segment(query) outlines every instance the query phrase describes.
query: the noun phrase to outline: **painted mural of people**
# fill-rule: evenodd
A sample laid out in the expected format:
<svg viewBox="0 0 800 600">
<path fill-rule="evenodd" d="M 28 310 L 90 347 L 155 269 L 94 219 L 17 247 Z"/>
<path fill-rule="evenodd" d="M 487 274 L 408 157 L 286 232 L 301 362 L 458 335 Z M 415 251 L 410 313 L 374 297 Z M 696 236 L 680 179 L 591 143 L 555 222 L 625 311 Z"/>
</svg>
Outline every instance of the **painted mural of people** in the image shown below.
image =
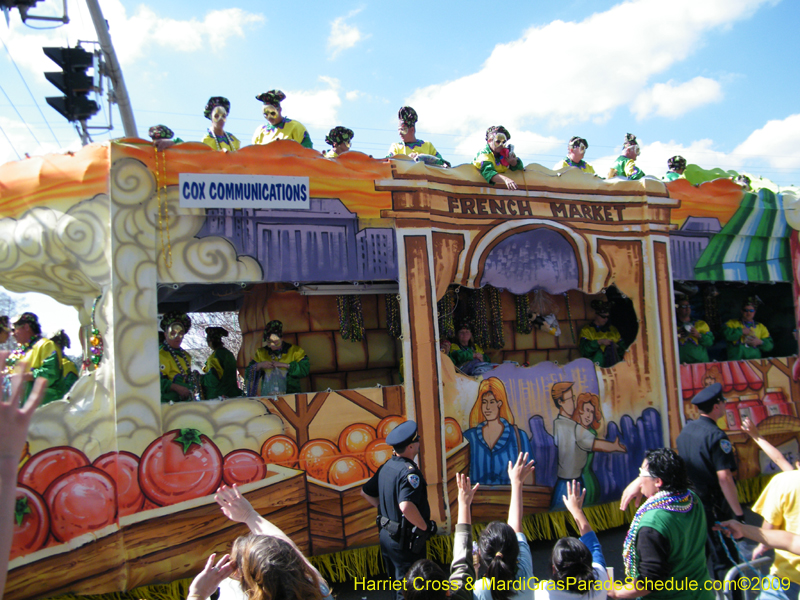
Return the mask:
<svg viewBox="0 0 800 600">
<path fill-rule="evenodd" d="M 576 411 L 576 401 L 573 390 L 574 382 L 558 382 L 551 387 L 551 397 L 559 412 L 553 423 L 553 435 L 558 455 L 557 478 L 553 493 L 551 509 L 564 509 L 562 497 L 567 495 L 567 481 L 578 480 L 584 486 L 583 472 L 591 452 L 628 452 L 620 438 L 613 442 L 598 439 L 592 431 L 573 419 L 573 415 Z"/>
<path fill-rule="evenodd" d="M 602 414 L 598 395 L 585 392 L 578 395 L 575 410 L 572 415 L 572 419 L 590 432 L 596 439 L 598 436 L 598 429 L 602 420 Z M 588 453 L 586 463 L 581 473 L 586 493 L 584 504 L 589 505 L 595 504 L 600 496 L 600 486 L 599 481 L 592 468 L 594 456 L 594 451 Z"/>
<path fill-rule="evenodd" d="M 482 381 L 479 387 L 477 399 L 470 412 L 469 421 L 470 428 L 463 433 L 464 437 L 470 444 L 470 478 L 472 482 L 484 485 L 511 485 L 507 470 L 508 461 L 513 462 L 520 453 L 531 453 L 530 441 L 526 432 L 518 428 L 514 423 L 514 417 L 508 405 L 506 390 L 502 381 L 494 376 Z"/>
</svg>

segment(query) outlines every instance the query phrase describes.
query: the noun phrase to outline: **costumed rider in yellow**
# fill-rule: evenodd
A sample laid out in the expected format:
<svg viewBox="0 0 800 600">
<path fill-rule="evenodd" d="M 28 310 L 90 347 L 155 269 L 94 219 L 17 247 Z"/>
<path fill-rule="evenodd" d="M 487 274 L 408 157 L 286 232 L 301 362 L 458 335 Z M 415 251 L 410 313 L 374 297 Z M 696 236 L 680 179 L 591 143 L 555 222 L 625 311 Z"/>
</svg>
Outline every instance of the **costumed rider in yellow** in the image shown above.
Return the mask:
<svg viewBox="0 0 800 600">
<path fill-rule="evenodd" d="M 263 103 L 263 113 L 268 123 L 257 128 L 252 139 L 252 144 L 263 145 L 268 144 L 277 140 L 286 139 L 295 141 L 307 148 L 314 148 L 306 128 L 301 123 L 282 116 L 281 102 L 287 97 L 281 90 L 271 90 L 256 96 L 256 99 Z"/>
<path fill-rule="evenodd" d="M 161 396 L 161 402 L 164 403 L 195 400 L 195 393 L 199 391 L 198 379 L 197 374 L 191 371 L 191 355 L 180 347 L 185 335 L 191 327 L 191 320 L 186 314 L 175 312 L 169 312 L 163 315 L 161 322 L 161 328 L 165 334 L 165 338 L 159 349 Z"/>
<path fill-rule="evenodd" d="M 774 343 L 766 326 L 754 320 L 757 306 L 763 303 L 757 295 L 745 299 L 742 306 L 740 319 L 732 319 L 726 322 L 723 333 L 727 341 L 727 360 L 734 360 L 758 359 L 762 357 L 762 353 L 772 351 Z"/>
<path fill-rule="evenodd" d="M 619 177 L 631 180 L 638 180 L 645 176 L 645 173 L 634 164 L 641 151 L 635 135 L 627 133 L 623 147 L 622 153 L 616 160 L 609 172 L 608 178 Z"/>
<path fill-rule="evenodd" d="M 667 181 L 672 181 L 680 178 L 685 179 L 684 174 L 687 164 L 686 159 L 679 155 L 677 155 L 668 159 L 668 171 L 664 178 Z"/>
<path fill-rule="evenodd" d="M 587 173 L 595 174 L 593 167 L 584 160 L 585 153 L 588 148 L 588 143 L 585 138 L 577 136 L 573 136 L 568 143 L 568 148 L 567 157 L 555 166 L 554 170 L 561 170 L 569 167 L 576 168 Z"/>
<path fill-rule="evenodd" d="M 12 319 L 12 333 L 18 345 L 16 349 L 6 360 L 5 374 L 21 374 L 25 387 L 23 400 L 26 400 L 32 388 L 34 379 L 42 377 L 48 380 L 48 388 L 42 401 L 42 405 L 62 398 L 65 392 L 61 361 L 61 353 L 57 346 L 52 341 L 41 336 L 41 327 L 36 314 L 29 312 L 25 312 Z"/>
<path fill-rule="evenodd" d="M 591 303 L 591 307 L 595 310 L 595 317 L 593 321 L 582 328 L 579 335 L 580 340 L 579 345 L 582 356 L 589 359 L 600 367 L 610 367 L 621 360 L 627 346 L 616 327 L 609 323 L 609 313 L 611 306 L 611 302 L 594 299 Z"/>
<path fill-rule="evenodd" d="M 204 116 L 212 121 L 212 126 L 207 130 L 207 134 L 201 141 L 216 151 L 231 152 L 239 150 L 240 146 L 240 141 L 235 136 L 224 131 L 224 126 L 230 111 L 230 103 L 228 99 L 224 97 L 211 97 L 208 101 L 204 110 Z"/>
<path fill-rule="evenodd" d="M 242 392 L 237 383 L 237 362 L 233 353 L 224 346 L 222 339 L 230 334 L 224 327 L 212 326 L 205 329 L 207 345 L 214 350 L 207 360 L 203 369 L 204 373 L 201 379 L 205 398 L 209 399 L 220 397 L 240 397 Z"/>
<path fill-rule="evenodd" d="M 354 133 L 351 129 L 341 126 L 337 126 L 330 130 L 329 134 L 325 137 L 325 142 L 333 147 L 324 153 L 325 158 L 335 158 L 349 151 L 351 147 L 352 140 L 354 137 Z"/>
<path fill-rule="evenodd" d="M 504 126 L 493 126 L 487 129 L 486 136 L 487 145 L 478 153 L 473 161 L 473 165 L 479 170 L 482 176 L 488 183 L 497 184 L 503 184 L 509 189 L 517 189 L 517 185 L 512 178 L 502 174 L 508 171 L 524 171 L 524 165 L 515 154 L 513 145 L 507 144 L 510 139 L 510 134 Z"/>
<path fill-rule="evenodd" d="M 691 315 L 692 310 L 688 297 L 680 295 L 678 299 L 677 310 L 677 330 L 679 346 L 679 356 L 681 364 L 708 363 L 709 358 L 707 349 L 714 344 L 714 336 L 706 322 L 701 320 L 692 320 Z"/>
<path fill-rule="evenodd" d="M 308 376 L 310 371 L 310 361 L 304 350 L 298 346 L 283 341 L 283 323 L 278 320 L 272 320 L 267 324 L 262 337 L 262 347 L 256 350 L 254 358 L 248 366 L 245 377 L 248 396 L 260 396 L 280 394 L 284 393 L 293 394 L 301 392 L 300 379 Z"/>
<path fill-rule="evenodd" d="M 63 355 L 65 348 L 70 348 L 71 344 L 70 339 L 63 329 L 51 337 L 51 341 L 59 348 L 61 355 L 61 361 L 63 381 L 63 387 L 66 393 L 71 388 L 77 380 L 79 376 L 78 370 L 72 360 Z"/>
<path fill-rule="evenodd" d="M 411 106 L 403 106 L 398 113 L 398 132 L 402 141 L 393 143 L 390 147 L 387 158 L 402 155 L 407 156 L 418 162 L 423 162 L 428 165 L 450 167 L 450 163 L 444 160 L 432 143 L 417 139 L 415 125 L 419 118 L 416 112 Z"/>
</svg>

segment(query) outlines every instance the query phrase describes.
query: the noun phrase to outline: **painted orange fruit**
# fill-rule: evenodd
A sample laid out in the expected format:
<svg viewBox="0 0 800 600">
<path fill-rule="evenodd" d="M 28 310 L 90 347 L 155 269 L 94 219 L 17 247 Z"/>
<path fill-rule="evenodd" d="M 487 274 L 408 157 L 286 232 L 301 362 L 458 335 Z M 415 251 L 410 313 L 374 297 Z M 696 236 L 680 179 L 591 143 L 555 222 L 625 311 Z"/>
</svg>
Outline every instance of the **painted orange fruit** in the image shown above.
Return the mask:
<svg viewBox="0 0 800 600">
<path fill-rule="evenodd" d="M 362 423 L 356 423 L 346 427 L 340 434 L 338 444 L 342 454 L 350 454 L 362 459 L 365 451 L 369 444 L 377 438 L 375 429 L 369 425 Z"/>
<path fill-rule="evenodd" d="M 299 452 L 296 442 L 290 437 L 282 434 L 273 436 L 266 440 L 262 446 L 261 451 L 261 455 L 266 464 L 278 464 L 290 468 L 297 468 L 297 464 Z"/>
<path fill-rule="evenodd" d="M 307 442 L 301 447 L 299 458 L 299 468 L 306 471 L 309 476 L 322 481 L 328 482 L 328 473 L 331 463 L 340 455 L 339 450 L 334 443 L 326 439 L 314 439 Z"/>
<path fill-rule="evenodd" d="M 334 459 L 330 465 L 328 475 L 329 483 L 339 486 L 346 486 L 368 478 L 369 476 L 369 471 L 366 465 L 361 461 L 351 456 L 344 456 Z"/>
<path fill-rule="evenodd" d="M 391 458 L 392 454 L 392 447 L 385 443 L 385 439 L 377 439 L 370 443 L 366 449 L 365 454 L 365 459 L 366 463 L 373 473 L 377 471 L 379 467 Z"/>
<path fill-rule="evenodd" d="M 451 417 L 446 417 L 444 423 L 445 448 L 448 451 L 457 446 L 461 443 L 463 438 L 461 429 L 457 421 Z"/>
<path fill-rule="evenodd" d="M 390 432 L 401 423 L 405 422 L 407 418 L 397 415 L 392 415 L 387 417 L 386 417 L 380 421 L 376 429 L 377 437 L 385 439 Z"/>
</svg>

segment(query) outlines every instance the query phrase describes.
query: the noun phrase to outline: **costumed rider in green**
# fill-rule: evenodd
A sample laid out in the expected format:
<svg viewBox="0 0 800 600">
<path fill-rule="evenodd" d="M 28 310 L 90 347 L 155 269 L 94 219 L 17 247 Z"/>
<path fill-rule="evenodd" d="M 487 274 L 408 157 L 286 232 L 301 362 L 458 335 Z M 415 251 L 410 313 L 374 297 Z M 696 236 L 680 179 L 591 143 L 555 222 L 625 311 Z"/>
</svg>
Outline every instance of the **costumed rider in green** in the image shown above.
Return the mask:
<svg viewBox="0 0 800 600">
<path fill-rule="evenodd" d="M 179 143 L 183 143 L 183 140 L 179 138 L 174 138 L 174 132 L 165 125 L 159 124 L 149 128 L 148 133 L 153 142 L 153 144 L 158 151 L 163 151 L 172 146 Z"/>
<path fill-rule="evenodd" d="M 26 400 L 32 389 L 34 379 L 42 377 L 48 380 L 48 388 L 42 401 L 42 405 L 62 398 L 65 392 L 61 360 L 61 353 L 58 347 L 50 340 L 41 336 L 41 328 L 37 315 L 31 312 L 25 312 L 11 319 L 12 327 L 12 333 L 18 345 L 6 360 L 5 374 L 21 374 L 25 387 L 23 399 Z"/>
<path fill-rule="evenodd" d="M 313 145 L 306 128 L 299 122 L 282 116 L 281 102 L 287 97 L 281 90 L 271 90 L 255 97 L 263 103 L 263 114 L 269 123 L 259 126 L 254 133 L 251 144 L 258 145 L 264 145 L 282 139 L 286 139 L 296 141 L 304 147 L 312 149 Z"/>
<path fill-rule="evenodd" d="M 224 97 L 210 97 L 204 110 L 204 117 L 212 121 L 212 125 L 207 131 L 206 136 L 202 139 L 202 143 L 217 151 L 232 152 L 239 150 L 240 146 L 240 141 L 235 136 L 224 131 L 224 126 L 230 111 L 230 101 Z"/>
<path fill-rule="evenodd" d="M 555 166 L 554 170 L 561 170 L 569 167 L 576 168 L 587 173 L 595 174 L 593 167 L 584 160 L 585 153 L 588 148 L 588 143 L 585 138 L 574 136 L 569 140 L 567 156 L 562 162 Z"/>
<path fill-rule="evenodd" d="M 400 155 L 405 155 L 418 162 L 423 162 L 429 165 L 451 167 L 450 163 L 444 160 L 432 143 L 417 139 L 415 127 L 418 117 L 416 112 L 411 106 L 403 106 L 398 113 L 398 132 L 402 141 L 393 143 L 389 150 L 388 158 Z"/>
<path fill-rule="evenodd" d="M 450 345 L 449 355 L 455 366 L 468 374 L 472 374 L 472 367 L 488 361 L 481 347 L 475 343 L 472 331 L 472 327 L 469 321 L 464 321 L 458 325 L 456 332 L 456 342 Z"/>
<path fill-rule="evenodd" d="M 635 135 L 627 133 L 623 147 L 622 154 L 618 157 L 610 170 L 608 178 L 619 177 L 631 180 L 639 180 L 646 174 L 634 164 L 641 151 Z"/>
<path fill-rule="evenodd" d="M 241 396 L 242 392 L 237 383 L 237 362 L 232 352 L 223 345 L 222 339 L 230 334 L 225 328 L 216 326 L 205 328 L 207 345 L 214 350 L 207 360 L 203 369 L 204 373 L 201 379 L 205 398 L 209 399 L 216 398 L 228 398 Z"/>
<path fill-rule="evenodd" d="M 684 174 L 687 164 L 686 159 L 679 155 L 677 155 L 668 159 L 668 171 L 664 178 L 667 181 L 672 181 L 680 178 L 685 179 Z"/>
<path fill-rule="evenodd" d="M 256 350 L 254 358 L 248 366 L 245 377 L 248 396 L 262 396 L 286 393 L 291 394 L 301 393 L 300 379 L 308 376 L 310 371 L 310 361 L 304 350 L 298 346 L 283 341 L 283 323 L 278 320 L 272 320 L 267 324 L 263 334 L 263 346 Z"/>
<path fill-rule="evenodd" d="M 341 126 L 337 126 L 330 130 L 329 134 L 325 137 L 325 142 L 333 147 L 324 153 L 325 158 L 336 158 L 350 150 L 352 141 L 354 137 L 354 133 L 351 129 Z"/>
<path fill-rule="evenodd" d="M 589 359 L 601 367 L 611 367 L 621 360 L 627 346 L 616 327 L 609 323 L 609 313 L 611 306 L 611 302 L 594 299 L 591 303 L 591 307 L 595 310 L 595 317 L 593 321 L 582 328 L 579 335 L 580 340 L 579 345 L 582 357 Z"/>
<path fill-rule="evenodd" d="M 508 171 L 524 171 L 524 166 L 521 160 L 515 155 L 513 145 L 507 144 L 511 136 L 507 129 L 502 126 L 492 126 L 487 129 L 486 136 L 486 146 L 478 153 L 473 161 L 473 165 L 479 170 L 482 176 L 488 183 L 497 184 L 503 184 L 509 189 L 517 189 L 517 185 L 512 178 L 502 174 Z"/>
<path fill-rule="evenodd" d="M 70 348 L 71 344 L 70 339 L 63 329 L 51 337 L 51 341 L 57 345 L 61 354 L 61 361 L 63 381 L 63 388 L 65 392 L 71 389 L 71 388 L 77 380 L 79 376 L 78 370 L 72 360 L 64 356 L 64 348 Z"/>
<path fill-rule="evenodd" d="M 678 300 L 677 309 L 677 328 L 680 362 L 684 364 L 705 363 L 710 362 L 707 349 L 714 344 L 714 336 L 706 322 L 701 320 L 691 320 L 691 305 L 687 296 L 681 295 Z"/>
<path fill-rule="evenodd" d="M 745 299 L 742 306 L 740 319 L 732 319 L 726 322 L 723 332 L 727 342 L 727 360 L 734 360 L 758 359 L 762 357 L 762 353 L 769 352 L 773 349 L 774 343 L 766 327 L 754 319 L 757 307 L 763 302 L 756 296 Z"/>
<path fill-rule="evenodd" d="M 185 335 L 191 327 L 191 320 L 186 314 L 175 312 L 169 312 L 163 315 L 161 322 L 161 328 L 165 334 L 165 338 L 159 349 L 161 396 L 161 403 L 185 401 L 193 401 L 195 393 L 200 391 L 197 379 L 197 374 L 191 371 L 191 355 L 180 347 Z"/>
</svg>

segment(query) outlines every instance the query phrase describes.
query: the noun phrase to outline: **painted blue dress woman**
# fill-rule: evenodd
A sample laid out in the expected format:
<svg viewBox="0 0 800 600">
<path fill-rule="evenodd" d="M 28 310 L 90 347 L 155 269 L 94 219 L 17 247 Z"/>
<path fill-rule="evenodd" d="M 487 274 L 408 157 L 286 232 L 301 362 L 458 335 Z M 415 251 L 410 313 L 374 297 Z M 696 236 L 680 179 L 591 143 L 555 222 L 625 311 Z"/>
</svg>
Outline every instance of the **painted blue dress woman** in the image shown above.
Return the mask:
<svg viewBox="0 0 800 600">
<path fill-rule="evenodd" d="M 510 485 L 507 469 L 508 461 L 515 461 L 520 452 L 532 453 L 528 434 L 515 425 L 513 415 L 508 407 L 507 397 L 505 387 L 500 379 L 493 377 L 483 380 L 480 384 L 476 401 L 470 413 L 469 422 L 470 428 L 464 432 L 464 437 L 470 444 L 470 478 L 472 482 L 484 485 Z"/>
</svg>

